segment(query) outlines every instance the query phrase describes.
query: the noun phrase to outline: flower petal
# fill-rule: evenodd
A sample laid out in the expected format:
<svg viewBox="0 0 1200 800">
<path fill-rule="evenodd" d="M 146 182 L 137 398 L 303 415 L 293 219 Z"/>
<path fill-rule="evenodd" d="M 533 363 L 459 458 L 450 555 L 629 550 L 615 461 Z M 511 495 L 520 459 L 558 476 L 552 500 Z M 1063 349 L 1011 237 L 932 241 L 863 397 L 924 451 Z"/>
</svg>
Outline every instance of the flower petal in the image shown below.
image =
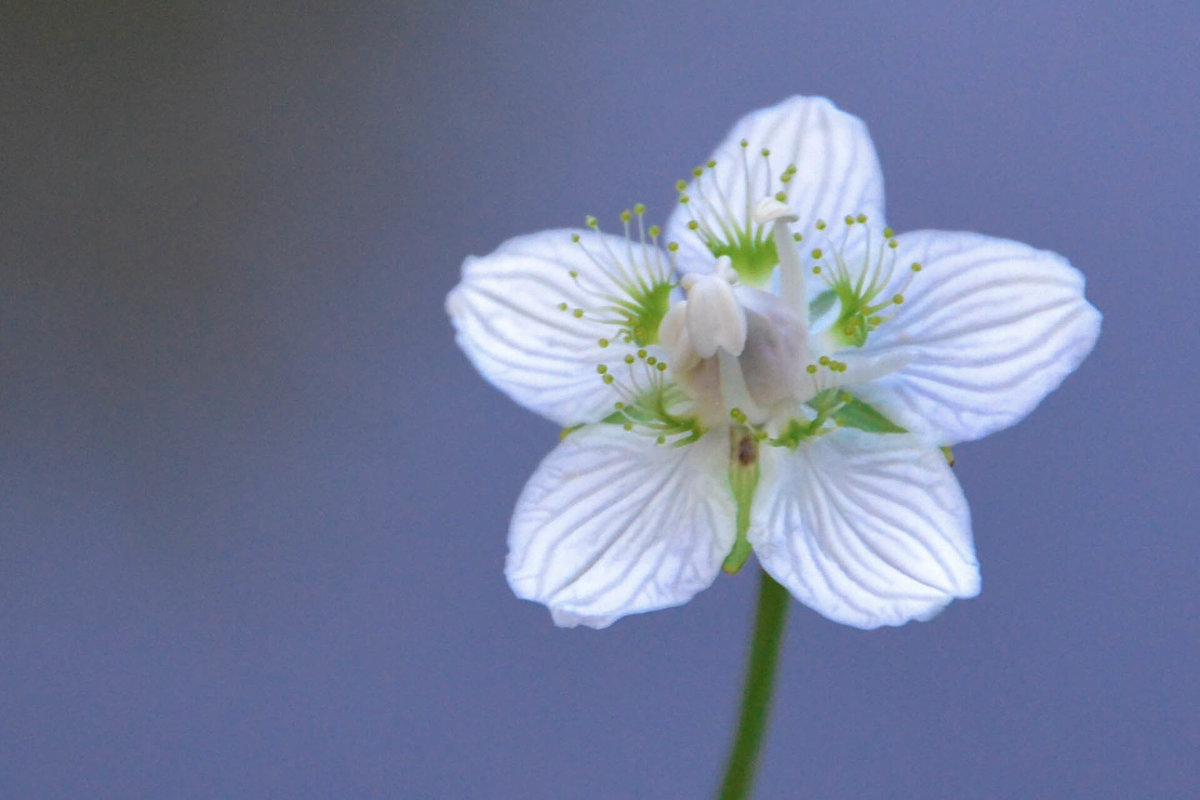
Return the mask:
<svg viewBox="0 0 1200 800">
<path fill-rule="evenodd" d="M 882 224 L 884 204 L 883 176 L 868 130 L 861 120 L 840 110 L 826 98 L 794 96 L 772 107 L 761 109 L 742 118 L 710 157 L 717 165 L 702 178 L 707 196 L 716 198 L 712 178 L 742 228 L 749 224 L 754 206 L 761 200 L 780 191 L 779 178 L 791 164 L 798 169 L 787 185 L 788 205 L 798 218 L 794 230 L 807 232 L 818 219 L 832 220 L 863 212 Z M 681 244 L 681 257 L 704 264 L 713 259 L 699 238 L 686 228 L 691 217 L 686 207 L 677 206 L 667 226 L 667 239 Z M 699 196 L 694 179 L 685 191 L 694 197 Z M 771 151 L 768 159 L 760 156 L 763 149 Z M 740 146 L 743 139 L 749 143 L 747 149 Z"/>
<path fill-rule="evenodd" d="M 621 616 L 682 604 L 712 583 L 735 538 L 736 507 L 728 481 L 729 438 L 713 432 L 686 446 L 656 445 L 652 438 L 611 425 L 595 425 L 571 434 L 542 462 L 519 498 L 510 528 L 506 576 L 517 596 L 549 605 L 557 625 L 605 627 Z"/>
<path fill-rule="evenodd" d="M 1016 242 L 966 233 L 923 231 L 900 235 L 896 263 L 906 271 L 914 261 L 921 264 L 892 319 L 870 334 L 863 355 L 905 354 L 909 362 L 896 372 L 855 392 L 905 428 L 925 434 L 941 445 L 976 439 L 1013 424 L 1027 414 L 1081 362 L 1092 348 L 1099 333 L 1101 314 L 1084 299 L 1084 277 L 1061 256 Z"/>
<path fill-rule="evenodd" d="M 966 501 L 941 452 L 911 436 L 868 434 L 842 428 L 813 441 L 801 443 L 795 452 L 781 448 L 763 448 L 761 481 L 753 505 L 749 539 L 762 566 L 802 602 L 832 620 L 862 628 L 902 624 L 913 619 L 929 619 L 955 598 L 976 596 L 980 586 Z"/>
<path fill-rule="evenodd" d="M 614 337 L 620 328 L 598 318 L 593 309 L 608 302 L 604 296 L 625 297 L 620 272 L 670 276 L 667 256 L 653 246 L 627 242 L 624 238 L 588 231 L 553 230 L 511 239 L 486 257 L 470 257 L 463 263 L 461 283 L 447 296 L 446 309 L 457 332 L 457 342 L 483 376 L 519 403 L 564 426 L 598 420 L 612 411 L 613 404 L 620 399 L 615 388 L 603 383 L 595 368 L 613 353 L 600 346 L 599 340 Z M 576 308 L 587 311 L 578 319 L 574 315 Z M 584 244 L 571 240 L 577 232 Z"/>
</svg>

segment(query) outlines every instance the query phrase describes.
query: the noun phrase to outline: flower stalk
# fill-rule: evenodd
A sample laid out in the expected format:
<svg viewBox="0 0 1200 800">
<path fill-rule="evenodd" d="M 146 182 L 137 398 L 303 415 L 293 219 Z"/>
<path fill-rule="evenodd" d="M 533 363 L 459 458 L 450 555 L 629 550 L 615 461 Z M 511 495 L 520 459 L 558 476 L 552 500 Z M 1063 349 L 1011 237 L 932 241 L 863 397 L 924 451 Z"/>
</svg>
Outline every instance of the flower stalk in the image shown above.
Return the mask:
<svg viewBox="0 0 1200 800">
<path fill-rule="evenodd" d="M 718 797 L 722 800 L 741 800 L 749 797 L 760 758 L 761 745 L 764 737 L 774 685 L 779 653 L 785 626 L 789 598 L 788 591 L 763 570 L 761 577 L 757 613 L 744 686 L 742 704 L 736 737 Z"/>
</svg>

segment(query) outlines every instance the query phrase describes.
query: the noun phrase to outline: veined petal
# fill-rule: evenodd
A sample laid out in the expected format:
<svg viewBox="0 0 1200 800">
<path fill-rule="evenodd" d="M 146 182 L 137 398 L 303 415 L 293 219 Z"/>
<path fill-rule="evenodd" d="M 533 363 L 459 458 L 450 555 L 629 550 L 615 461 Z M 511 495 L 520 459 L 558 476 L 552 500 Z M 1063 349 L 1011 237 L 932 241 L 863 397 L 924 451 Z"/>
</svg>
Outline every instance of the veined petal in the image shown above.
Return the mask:
<svg viewBox="0 0 1200 800">
<path fill-rule="evenodd" d="M 623 615 L 680 605 L 712 583 L 735 540 L 736 507 L 728 479 L 729 441 L 717 430 L 686 446 L 656 445 L 654 439 L 611 425 L 596 425 L 571 434 L 542 462 L 520 497 L 511 523 L 506 575 L 517 596 L 550 606 L 556 625 L 604 627 Z"/>
<path fill-rule="evenodd" d="M 448 296 L 445 307 L 457 332 L 457 342 L 483 376 L 519 403 L 564 426 L 597 420 L 608 414 L 619 397 L 615 388 L 602 382 L 595 369 L 607 353 L 600 343 L 620 330 L 605 318 L 613 317 L 610 298 L 629 301 L 628 285 L 640 279 L 665 279 L 671 274 L 667 258 L 658 248 L 591 231 L 554 230 L 510 239 L 488 256 L 467 258 L 462 267 L 462 280 Z"/>
<path fill-rule="evenodd" d="M 922 266 L 903 292 L 904 302 L 892 312 L 892 318 L 872 333 L 862 351 L 864 355 L 907 354 L 909 362 L 893 374 L 855 391 L 899 424 L 943 444 L 976 439 L 1015 423 L 1027 414 L 1074 369 L 1091 350 L 1099 333 L 1101 314 L 1084 299 L 1084 277 L 1061 256 L 1020 243 L 972 234 L 922 231 L 900 235 L 896 264 L 905 272 L 914 261 Z"/>
<path fill-rule="evenodd" d="M 794 230 L 809 231 L 818 219 L 833 220 L 862 212 L 882 223 L 884 204 L 883 176 L 868 130 L 860 119 L 842 111 L 826 98 L 794 96 L 776 105 L 753 112 L 740 120 L 710 157 L 716 165 L 684 190 L 690 198 L 689 207 L 677 206 L 667 226 L 667 239 L 681 244 L 681 256 L 693 263 L 711 262 L 711 256 L 699 237 L 687 227 L 694 214 L 704 214 L 703 205 L 728 207 L 739 227 L 746 229 L 753 225 L 751 215 L 759 200 L 786 189 L 788 207 L 798 216 Z M 791 164 L 797 168 L 785 185 L 779 181 Z M 761 154 L 765 148 L 770 153 L 765 159 Z"/>
<path fill-rule="evenodd" d="M 794 452 L 785 448 L 764 448 L 761 452 L 762 473 L 753 506 L 749 539 L 762 566 L 802 602 L 830 619 L 861 628 L 872 628 L 932 617 L 955 597 L 973 597 L 981 588 L 971 535 L 968 505 L 940 451 L 908 435 L 873 435 L 842 428 L 812 441 L 802 442 Z"/>
</svg>

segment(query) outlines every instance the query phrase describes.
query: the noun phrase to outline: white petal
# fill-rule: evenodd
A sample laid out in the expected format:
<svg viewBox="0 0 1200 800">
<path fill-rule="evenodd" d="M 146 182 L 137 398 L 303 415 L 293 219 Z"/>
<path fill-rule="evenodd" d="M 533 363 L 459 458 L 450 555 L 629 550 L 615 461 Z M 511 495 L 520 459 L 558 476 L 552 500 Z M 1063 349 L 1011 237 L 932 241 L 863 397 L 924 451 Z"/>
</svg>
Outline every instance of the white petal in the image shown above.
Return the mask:
<svg viewBox="0 0 1200 800">
<path fill-rule="evenodd" d="M 976 439 L 1015 423 L 1027 414 L 1074 369 L 1091 350 L 1099 333 L 1101 315 L 1084 299 L 1084 278 L 1063 257 L 1019 243 L 972 234 L 923 231 L 900 235 L 896 266 L 906 269 L 914 262 L 921 263 L 892 319 L 870 334 L 863 355 L 905 354 L 910 360 L 904 368 L 857 392 L 899 424 L 944 444 Z"/>
<path fill-rule="evenodd" d="M 712 583 L 735 538 L 735 504 L 728 481 L 729 442 L 720 431 L 711 432 L 692 444 L 679 447 L 655 444 L 652 438 L 611 425 L 596 425 L 572 433 L 542 462 L 520 497 L 511 524 L 506 576 L 516 595 L 548 605 L 558 625 L 604 627 L 623 615 L 680 605 Z"/>
<path fill-rule="evenodd" d="M 794 230 L 808 232 L 817 219 L 836 220 L 848 214 L 865 213 L 879 223 L 883 222 L 884 196 L 882 172 L 866 126 L 861 120 L 840 110 L 825 98 L 795 96 L 771 107 L 756 111 L 741 119 L 710 157 L 717 162 L 708 178 L 712 177 L 743 226 L 749 222 L 758 201 L 779 191 L 778 179 L 791 163 L 798 168 L 787 187 L 788 205 L 798 219 Z M 712 258 L 697 236 L 685 227 L 690 219 L 687 209 L 677 206 L 667 226 L 667 239 L 681 244 L 681 257 L 703 264 Z M 749 167 L 749 181 L 743 166 L 743 154 Z M 764 147 L 771 152 L 766 160 L 760 154 Z M 744 139 L 750 144 L 744 152 L 740 142 Z M 685 190 L 695 196 L 694 185 Z"/>
<path fill-rule="evenodd" d="M 458 343 L 484 377 L 521 404 L 564 426 L 601 419 L 619 398 L 615 389 L 602 382 L 595 366 L 613 357 L 612 350 L 599 347 L 599 339 L 613 337 L 617 327 L 599 321 L 590 312 L 577 320 L 573 315 L 574 308 L 592 309 L 599 303 L 595 289 L 619 293 L 613 272 L 622 267 L 605 258 L 603 244 L 625 261 L 636 260 L 636 265 L 624 264 L 624 269 L 660 269 L 663 276 L 670 275 L 666 257 L 654 247 L 628 243 L 624 238 L 587 231 L 554 230 L 510 239 L 487 257 L 469 257 L 463 264 L 461 283 L 447 296 L 446 309 L 456 329 Z M 584 246 L 571 240 L 574 232 L 583 237 Z M 573 269 L 580 275 L 578 280 L 570 276 Z M 570 310 L 560 310 L 559 305 L 565 302 Z"/>
<path fill-rule="evenodd" d="M 843 428 L 797 448 L 763 448 L 760 485 L 753 503 L 750 541 L 762 566 L 799 600 L 832 620 L 862 628 L 902 624 L 913 619 L 929 619 L 954 598 L 976 596 L 980 587 L 966 501 L 941 452 L 908 435 L 874 435 Z"/>
</svg>

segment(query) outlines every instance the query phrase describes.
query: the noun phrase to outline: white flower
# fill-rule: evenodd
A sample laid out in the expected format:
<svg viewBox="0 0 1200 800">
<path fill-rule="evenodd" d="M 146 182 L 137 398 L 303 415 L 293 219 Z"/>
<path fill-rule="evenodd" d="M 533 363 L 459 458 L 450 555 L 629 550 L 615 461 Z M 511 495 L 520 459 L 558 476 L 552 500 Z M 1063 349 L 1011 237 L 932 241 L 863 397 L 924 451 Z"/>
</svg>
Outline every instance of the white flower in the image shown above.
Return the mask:
<svg viewBox="0 0 1200 800">
<path fill-rule="evenodd" d="M 980 586 L 967 505 L 942 449 L 1018 422 L 1080 363 L 1099 335 L 1100 315 L 1083 297 L 1083 277 L 1059 255 L 976 234 L 921 231 L 897 236 L 883 224 L 882 174 L 864 124 L 821 98 L 794 98 L 744 118 L 688 183 L 679 182 L 680 202 L 664 233 L 644 225 L 642 205 L 623 213 L 624 236 L 602 233 L 593 217 L 583 231 L 550 231 L 509 240 L 488 257 L 466 259 L 461 282 L 446 299 L 459 344 L 482 374 L 514 399 L 565 427 L 563 439 L 530 479 L 512 517 L 506 575 L 516 595 L 547 604 L 557 625 L 604 627 L 623 615 L 679 605 L 710 584 L 722 568 L 736 572 L 753 550 L 764 569 L 801 601 L 833 620 L 864 628 L 929 618 L 954 598 L 975 596 Z"/>
</svg>

